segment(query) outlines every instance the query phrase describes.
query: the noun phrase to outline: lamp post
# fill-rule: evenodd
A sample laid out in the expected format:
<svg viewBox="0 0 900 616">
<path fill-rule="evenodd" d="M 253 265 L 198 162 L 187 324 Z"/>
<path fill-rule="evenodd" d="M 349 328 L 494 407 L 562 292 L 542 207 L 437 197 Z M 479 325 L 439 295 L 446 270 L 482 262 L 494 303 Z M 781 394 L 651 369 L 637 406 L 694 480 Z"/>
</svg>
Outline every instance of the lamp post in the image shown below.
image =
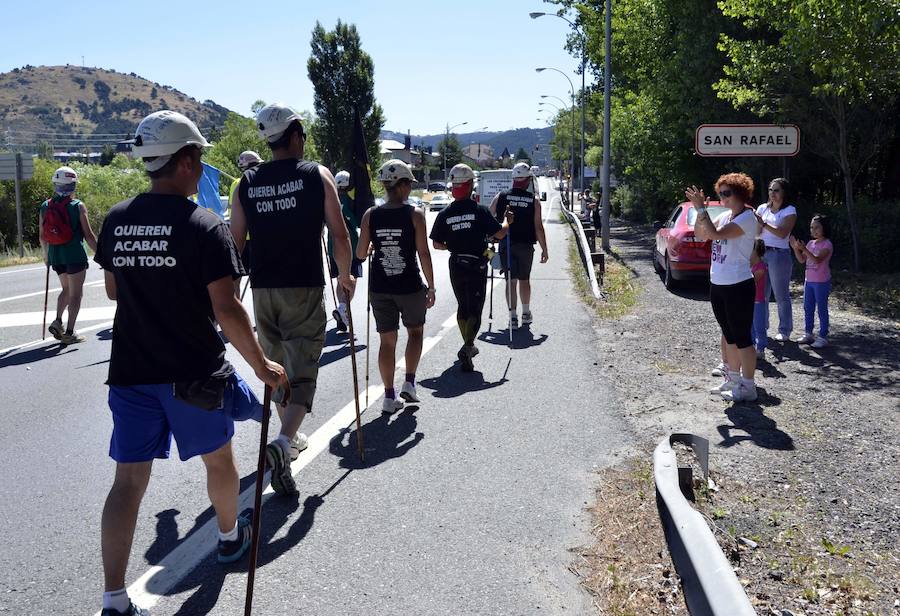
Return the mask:
<svg viewBox="0 0 900 616">
<path fill-rule="evenodd" d="M 557 72 L 566 78 L 570 86 L 570 94 L 572 102 L 572 111 L 573 115 L 572 130 L 571 158 L 572 160 L 572 176 L 569 180 L 570 205 L 573 203 L 574 195 L 573 189 L 575 176 L 575 149 L 575 124 L 574 119 L 575 107 L 574 86 L 567 74 L 559 69 L 551 67 L 539 67 L 534 70 L 537 72 L 541 72 L 545 70 L 551 70 Z"/>
<path fill-rule="evenodd" d="M 610 110 L 611 84 L 611 0 L 605 0 L 605 51 L 604 74 L 604 109 L 603 146 L 602 193 L 601 201 L 602 215 L 601 244 L 604 251 L 610 252 L 610 230 L 609 226 L 610 212 Z"/>
<path fill-rule="evenodd" d="M 478 148 L 478 160 L 476 160 L 477 163 L 480 167 L 481 149 L 481 139 L 479 139 Z M 479 129 L 479 132 L 482 132 L 488 129 L 488 126 L 484 126 Z"/>
<path fill-rule="evenodd" d="M 446 154 L 449 143 L 449 136 L 451 130 L 469 123 L 467 121 L 451 126 L 446 123 L 445 144 L 443 154 L 443 164 L 444 178 L 446 181 L 447 173 L 447 165 Z"/>
<path fill-rule="evenodd" d="M 576 24 L 564 16 L 553 13 L 537 12 L 528 13 L 533 20 L 543 16 L 553 16 L 564 20 L 575 30 L 580 34 L 581 40 L 581 73 L 582 77 L 581 92 L 581 131 L 580 154 L 580 163 L 581 169 L 579 175 L 581 182 L 581 188 L 584 189 L 584 179 L 583 175 L 584 167 L 585 124 L 585 108 L 586 104 L 585 97 L 586 47 L 586 37 L 584 31 L 578 28 Z"/>
</svg>

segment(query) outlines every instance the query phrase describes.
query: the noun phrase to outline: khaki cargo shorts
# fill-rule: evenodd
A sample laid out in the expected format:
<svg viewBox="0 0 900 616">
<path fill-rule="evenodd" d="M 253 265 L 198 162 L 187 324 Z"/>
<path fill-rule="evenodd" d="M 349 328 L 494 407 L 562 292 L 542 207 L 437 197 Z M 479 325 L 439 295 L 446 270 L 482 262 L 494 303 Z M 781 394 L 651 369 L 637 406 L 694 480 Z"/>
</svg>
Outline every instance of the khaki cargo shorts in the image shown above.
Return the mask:
<svg viewBox="0 0 900 616">
<path fill-rule="evenodd" d="M 291 402 L 304 405 L 311 410 L 316 387 L 319 363 L 325 337 L 326 317 L 323 287 L 295 287 L 291 288 L 253 288 L 253 299 L 259 343 L 268 358 L 283 365 L 291 384 Z"/>
</svg>

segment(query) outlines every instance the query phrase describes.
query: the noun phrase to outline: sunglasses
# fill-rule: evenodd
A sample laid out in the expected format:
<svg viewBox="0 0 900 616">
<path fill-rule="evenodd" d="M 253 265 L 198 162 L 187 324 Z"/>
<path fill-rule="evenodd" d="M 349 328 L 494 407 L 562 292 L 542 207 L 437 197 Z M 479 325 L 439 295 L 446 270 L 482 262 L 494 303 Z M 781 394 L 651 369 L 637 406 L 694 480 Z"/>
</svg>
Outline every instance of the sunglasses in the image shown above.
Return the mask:
<svg viewBox="0 0 900 616">
<path fill-rule="evenodd" d="M 769 188 L 768 191 L 770 193 L 780 193 L 782 189 L 778 188 Z"/>
<path fill-rule="evenodd" d="M 734 193 L 732 190 L 728 189 L 724 189 L 720 191 L 719 190 L 718 195 L 722 198 L 726 198 L 731 197 Z"/>
</svg>

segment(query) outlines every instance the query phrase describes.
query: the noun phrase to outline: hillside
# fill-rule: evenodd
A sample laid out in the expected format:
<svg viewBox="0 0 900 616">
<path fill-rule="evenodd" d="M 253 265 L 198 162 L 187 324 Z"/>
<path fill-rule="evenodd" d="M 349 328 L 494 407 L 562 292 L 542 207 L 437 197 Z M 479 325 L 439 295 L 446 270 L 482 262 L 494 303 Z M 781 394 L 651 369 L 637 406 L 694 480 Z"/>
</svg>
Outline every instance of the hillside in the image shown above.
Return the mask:
<svg viewBox="0 0 900 616">
<path fill-rule="evenodd" d="M 0 74 L 0 134 L 9 131 L 7 138 L 11 141 L 50 141 L 44 133 L 89 134 L 131 133 L 141 118 L 153 111 L 167 108 L 182 112 L 204 128 L 222 125 L 229 110 L 211 101 L 199 101 L 173 88 L 146 80 L 133 73 L 125 74 L 110 70 L 66 65 L 17 68 L 10 72 Z"/>
<path fill-rule="evenodd" d="M 520 147 L 530 153 L 535 145 L 548 143 L 553 136 L 553 127 L 543 128 L 522 128 L 498 132 L 455 133 L 457 138 L 463 147 L 471 143 L 479 143 L 491 146 L 497 156 L 506 148 L 514 155 Z M 444 133 L 434 135 L 412 136 L 412 146 L 417 148 L 421 144 L 434 147 L 444 138 Z M 382 139 L 392 139 L 403 143 L 405 133 L 382 130 Z"/>
</svg>

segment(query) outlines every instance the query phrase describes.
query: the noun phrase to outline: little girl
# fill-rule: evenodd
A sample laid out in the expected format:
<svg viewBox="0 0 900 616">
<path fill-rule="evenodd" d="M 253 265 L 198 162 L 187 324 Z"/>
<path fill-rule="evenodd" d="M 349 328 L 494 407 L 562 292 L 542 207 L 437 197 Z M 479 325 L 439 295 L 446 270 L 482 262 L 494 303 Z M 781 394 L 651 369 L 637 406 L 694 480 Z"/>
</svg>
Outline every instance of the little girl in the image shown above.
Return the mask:
<svg viewBox="0 0 900 616">
<path fill-rule="evenodd" d="M 813 348 L 822 348 L 828 345 L 829 318 L 828 309 L 828 299 L 831 289 L 831 274 L 829 264 L 833 251 L 833 246 L 829 238 L 831 234 L 829 219 L 825 216 L 817 214 L 812 218 L 810 225 L 811 240 L 805 245 L 791 235 L 790 242 L 798 261 L 806 264 L 805 287 L 804 291 L 805 335 L 797 342 L 802 343 L 810 343 Z M 815 312 L 817 308 L 820 324 L 818 337 L 813 336 Z"/>
<path fill-rule="evenodd" d="M 750 257 L 751 269 L 755 282 L 755 299 L 752 328 L 752 340 L 757 352 L 757 358 L 763 359 L 767 341 L 767 323 L 768 303 L 765 295 L 768 266 L 763 260 L 766 253 L 766 247 L 763 239 L 757 239 L 754 244 L 754 250 Z"/>
</svg>

